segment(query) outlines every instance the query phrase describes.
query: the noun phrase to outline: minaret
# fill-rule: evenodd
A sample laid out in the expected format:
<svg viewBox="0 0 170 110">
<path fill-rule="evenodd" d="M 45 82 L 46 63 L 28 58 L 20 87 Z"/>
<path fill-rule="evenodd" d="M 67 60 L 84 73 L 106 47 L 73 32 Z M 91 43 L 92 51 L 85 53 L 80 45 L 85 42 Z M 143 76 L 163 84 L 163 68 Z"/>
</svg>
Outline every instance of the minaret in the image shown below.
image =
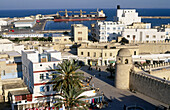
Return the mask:
<svg viewBox="0 0 170 110">
<path fill-rule="evenodd" d="M 115 81 L 115 87 L 121 89 L 129 89 L 129 78 L 130 72 L 129 74 L 131 67 L 132 69 L 132 56 L 129 50 L 125 48 L 123 48 L 119 50 L 117 55 L 116 62 L 116 66 Z"/>
</svg>

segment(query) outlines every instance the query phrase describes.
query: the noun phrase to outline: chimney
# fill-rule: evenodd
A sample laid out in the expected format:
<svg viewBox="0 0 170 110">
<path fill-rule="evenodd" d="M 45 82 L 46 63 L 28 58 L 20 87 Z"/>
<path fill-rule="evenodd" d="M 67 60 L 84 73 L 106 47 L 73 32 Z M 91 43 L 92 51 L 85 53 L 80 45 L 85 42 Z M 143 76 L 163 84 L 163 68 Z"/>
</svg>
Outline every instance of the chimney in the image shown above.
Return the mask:
<svg viewBox="0 0 170 110">
<path fill-rule="evenodd" d="M 120 9 L 120 5 L 117 5 L 117 9 Z"/>
</svg>

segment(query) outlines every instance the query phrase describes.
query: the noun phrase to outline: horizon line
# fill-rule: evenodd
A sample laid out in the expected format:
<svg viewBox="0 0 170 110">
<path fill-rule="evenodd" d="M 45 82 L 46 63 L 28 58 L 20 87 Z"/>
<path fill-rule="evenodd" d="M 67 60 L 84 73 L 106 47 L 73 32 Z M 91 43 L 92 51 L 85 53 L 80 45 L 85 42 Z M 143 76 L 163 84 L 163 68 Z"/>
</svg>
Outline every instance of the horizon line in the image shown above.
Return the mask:
<svg viewBox="0 0 170 110">
<path fill-rule="evenodd" d="M 96 8 L 36 8 L 38 9 L 34 8 L 23 9 L 25 8 L 21 9 L 0 9 L 1 10 L 60 10 L 69 9 L 67 10 L 72 9 L 98 9 Z M 170 8 L 119 8 L 122 9 L 170 9 Z M 116 8 L 97 8 L 100 9 L 118 9 Z"/>
</svg>

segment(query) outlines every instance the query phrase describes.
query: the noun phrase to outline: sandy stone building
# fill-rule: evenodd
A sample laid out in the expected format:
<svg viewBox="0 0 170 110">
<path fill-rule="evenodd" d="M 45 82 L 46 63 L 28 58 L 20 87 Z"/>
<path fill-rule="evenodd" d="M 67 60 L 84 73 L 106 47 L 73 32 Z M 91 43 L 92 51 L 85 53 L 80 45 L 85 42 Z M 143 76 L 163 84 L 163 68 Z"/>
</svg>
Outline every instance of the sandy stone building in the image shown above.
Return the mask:
<svg viewBox="0 0 170 110">
<path fill-rule="evenodd" d="M 88 40 L 88 27 L 83 25 L 84 24 L 72 24 L 71 27 L 71 31 L 72 35 L 74 38 L 74 42 L 87 42 Z"/>
<path fill-rule="evenodd" d="M 102 66 L 112 64 L 110 63 L 115 63 L 116 59 L 117 52 L 122 48 L 128 48 L 132 56 L 133 55 L 137 55 L 139 54 L 139 50 L 137 45 L 121 45 L 118 43 L 112 43 L 114 44 L 106 43 L 84 43 L 86 44 L 82 44 L 78 49 L 78 53 L 77 51 L 79 59 L 79 60 L 83 61 L 86 65 L 98 65 Z"/>
<path fill-rule="evenodd" d="M 115 87 L 121 89 L 129 89 L 129 72 L 131 68 L 133 63 L 132 60 L 132 56 L 129 50 L 124 48 L 123 48 L 119 50 L 117 56 L 116 68 L 116 72 L 114 73 L 116 73 L 115 80 Z"/>
</svg>

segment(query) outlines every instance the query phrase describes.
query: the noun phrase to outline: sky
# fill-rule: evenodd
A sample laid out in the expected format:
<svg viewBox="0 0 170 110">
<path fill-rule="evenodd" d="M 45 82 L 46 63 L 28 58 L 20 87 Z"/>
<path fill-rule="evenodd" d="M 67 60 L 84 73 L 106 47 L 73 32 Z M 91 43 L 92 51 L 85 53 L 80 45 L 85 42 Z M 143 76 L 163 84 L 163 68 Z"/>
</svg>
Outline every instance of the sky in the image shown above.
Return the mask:
<svg viewBox="0 0 170 110">
<path fill-rule="evenodd" d="M 94 8 L 116 8 L 117 5 L 120 5 L 122 9 L 123 8 L 170 8 L 170 0 L 0 0 L 0 10 L 9 9 L 70 9 L 75 8 L 73 9 Z"/>
</svg>

